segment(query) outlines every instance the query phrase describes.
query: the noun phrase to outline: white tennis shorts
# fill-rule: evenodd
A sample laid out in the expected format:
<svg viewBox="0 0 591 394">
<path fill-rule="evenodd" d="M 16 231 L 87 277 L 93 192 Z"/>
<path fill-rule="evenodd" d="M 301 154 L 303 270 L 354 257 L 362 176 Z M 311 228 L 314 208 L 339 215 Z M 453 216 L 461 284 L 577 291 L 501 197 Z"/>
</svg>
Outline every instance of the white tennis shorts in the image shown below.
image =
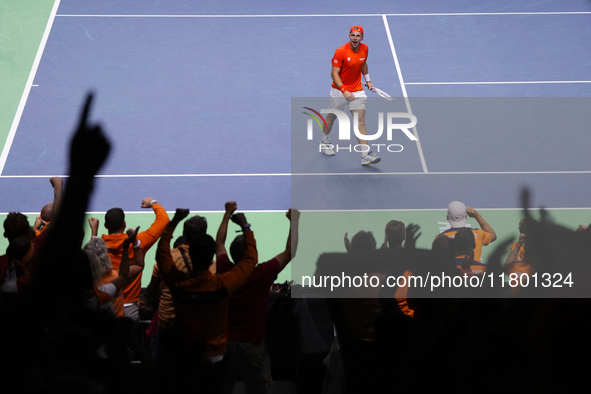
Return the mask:
<svg viewBox="0 0 591 394">
<path fill-rule="evenodd" d="M 348 104 L 349 110 L 356 110 L 365 109 L 365 105 L 367 100 L 367 97 L 364 90 L 352 92 L 355 98 L 355 99 L 351 101 L 347 101 L 341 91 L 335 88 L 331 88 L 329 109 L 343 110 Z"/>
</svg>

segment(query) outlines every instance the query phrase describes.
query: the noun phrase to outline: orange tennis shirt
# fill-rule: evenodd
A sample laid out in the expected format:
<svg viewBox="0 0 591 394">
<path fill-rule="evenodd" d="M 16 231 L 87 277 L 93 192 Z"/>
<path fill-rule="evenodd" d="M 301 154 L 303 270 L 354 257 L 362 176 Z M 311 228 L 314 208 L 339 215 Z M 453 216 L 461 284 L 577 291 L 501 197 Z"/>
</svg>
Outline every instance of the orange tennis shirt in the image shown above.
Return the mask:
<svg viewBox="0 0 591 394">
<path fill-rule="evenodd" d="M 140 248 L 146 253 L 156 242 L 160 237 L 169 221 L 168 215 L 163 207 L 159 203 L 155 203 L 152 207 L 156 215 L 156 217 L 150 228 L 138 234 L 137 238 L 141 243 Z M 107 235 L 103 234 L 102 238 L 105 242 L 108 248 L 108 253 L 114 269 L 118 271 L 121 263 L 123 247 L 123 243 L 127 236 L 126 232 L 119 234 L 111 234 Z M 136 278 L 124 288 L 124 303 L 132 303 L 138 301 L 141 290 L 141 284 L 142 272 Z M 133 248 L 130 244 L 129 253 L 130 265 L 133 265 Z"/>
<path fill-rule="evenodd" d="M 358 51 L 354 52 L 351 48 L 349 43 L 346 43 L 335 51 L 332 61 L 332 66 L 340 68 L 339 76 L 349 92 L 359 91 L 363 90 L 361 83 L 361 70 L 364 63 L 365 65 L 368 55 L 368 46 L 362 43 L 361 43 Z M 332 87 L 336 89 L 339 89 L 333 80 Z"/>
</svg>

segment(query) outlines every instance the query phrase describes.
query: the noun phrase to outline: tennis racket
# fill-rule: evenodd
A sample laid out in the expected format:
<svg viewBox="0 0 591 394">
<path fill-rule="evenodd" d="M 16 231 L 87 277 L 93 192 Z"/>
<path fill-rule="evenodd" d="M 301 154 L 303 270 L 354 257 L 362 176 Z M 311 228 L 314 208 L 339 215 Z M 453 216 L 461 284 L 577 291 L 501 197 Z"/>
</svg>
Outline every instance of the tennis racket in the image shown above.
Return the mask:
<svg viewBox="0 0 591 394">
<path fill-rule="evenodd" d="M 371 89 L 370 90 L 376 93 L 383 98 L 391 102 L 395 101 L 394 100 L 394 98 L 393 98 L 385 92 L 380 89 L 373 87 L 375 88 Z M 362 83 L 369 89 L 368 84 L 366 82 Z"/>
</svg>

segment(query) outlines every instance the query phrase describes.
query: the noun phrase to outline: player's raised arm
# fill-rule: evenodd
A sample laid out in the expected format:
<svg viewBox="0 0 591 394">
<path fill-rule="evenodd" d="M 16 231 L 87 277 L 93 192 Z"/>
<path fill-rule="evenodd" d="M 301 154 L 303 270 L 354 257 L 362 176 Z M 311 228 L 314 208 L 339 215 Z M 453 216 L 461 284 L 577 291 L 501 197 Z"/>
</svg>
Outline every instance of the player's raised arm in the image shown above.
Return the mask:
<svg viewBox="0 0 591 394">
<path fill-rule="evenodd" d="M 290 227 L 286 244 L 285 251 L 274 257 L 279 263 L 279 272 L 281 272 L 285 267 L 292 259 L 295 255 L 297 250 L 298 238 L 298 232 L 300 212 L 295 209 L 289 209 L 286 215 L 290 222 Z"/>
<path fill-rule="evenodd" d="M 230 201 L 225 204 L 225 212 L 221 222 L 220 226 L 216 235 L 216 259 L 219 259 L 219 256 L 223 254 L 227 254 L 226 250 L 225 245 L 227 234 L 227 229 L 230 218 L 237 208 L 237 205 L 235 201 Z"/>
</svg>

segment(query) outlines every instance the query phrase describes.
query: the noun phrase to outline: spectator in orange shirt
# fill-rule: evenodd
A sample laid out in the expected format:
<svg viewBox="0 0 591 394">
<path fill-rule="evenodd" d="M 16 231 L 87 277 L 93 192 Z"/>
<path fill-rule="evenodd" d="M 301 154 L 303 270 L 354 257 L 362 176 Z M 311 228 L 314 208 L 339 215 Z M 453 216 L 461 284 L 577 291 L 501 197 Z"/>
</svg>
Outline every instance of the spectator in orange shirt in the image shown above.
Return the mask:
<svg viewBox="0 0 591 394">
<path fill-rule="evenodd" d="M 38 235 L 42 232 L 46 230 L 51 220 L 52 216 L 53 207 L 53 203 L 47 203 L 42 209 L 39 216 L 35 220 L 33 227 L 35 234 Z"/>
<path fill-rule="evenodd" d="M 113 269 L 112 263 L 108 253 L 108 249 L 103 239 L 96 237 L 92 237 L 83 249 L 88 254 L 90 265 L 92 270 L 95 287 L 102 291 L 107 292 L 105 289 L 109 289 L 114 294 L 109 293 L 111 300 L 107 309 L 112 310 L 118 316 L 123 316 L 123 292 L 121 291 L 125 286 L 133 281 L 136 278 L 129 276 L 129 263 L 125 269 L 125 274 L 122 272 L 123 268 L 121 264 L 119 271 Z M 125 239 L 123 245 L 129 247 L 131 242 L 136 242 L 136 236 L 139 226 L 135 231 L 130 228 L 127 232 L 129 237 Z M 144 255 L 140 248 L 135 251 L 133 264 L 140 266 L 144 264 Z M 122 262 L 128 255 L 128 253 L 122 253 Z M 135 270 L 133 274 L 138 275 L 140 270 Z M 120 302 L 116 303 L 117 298 L 120 294 Z M 110 284 L 114 286 L 106 286 Z"/>
<path fill-rule="evenodd" d="M 526 219 L 521 219 L 518 226 L 519 233 L 520 233 L 518 241 L 512 244 L 511 249 L 512 252 L 518 253 L 519 259 L 523 261 L 524 255 L 524 247 L 527 230 L 527 226 Z M 538 224 L 537 220 L 530 218 L 530 223 L 534 224 Z"/>
<path fill-rule="evenodd" d="M 510 252 L 505 261 L 504 268 L 509 279 L 512 279 L 512 273 L 515 280 L 509 282 L 513 297 L 517 295 L 521 287 L 520 284 L 523 280 L 520 276 L 525 275 L 532 276 L 535 272 L 534 264 L 532 262 L 533 256 L 528 256 L 527 262 L 525 259 L 525 246 L 527 237 L 528 227 L 534 225 L 539 225 L 538 221 L 532 218 L 520 220 L 518 228 L 520 233 L 518 240 L 511 247 Z"/>
<path fill-rule="evenodd" d="M 103 234 L 102 238 L 105 242 L 108 248 L 110 258 L 114 269 L 118 271 L 121 260 L 122 249 L 124 240 L 127 239 L 126 229 L 125 214 L 121 208 L 112 208 L 106 212 L 104 226 L 108 231 L 108 235 Z M 144 255 L 156 242 L 163 232 L 166 226 L 170 222 L 168 216 L 164 208 L 156 200 L 151 197 L 147 197 L 142 200 L 141 207 L 145 209 L 152 208 L 156 215 L 155 220 L 149 229 L 138 234 L 136 244 L 132 245 L 133 249 L 141 248 Z M 139 313 L 137 303 L 141 288 L 141 279 L 144 266 L 133 263 L 130 267 L 129 276 L 136 278 L 124 288 L 124 316 L 131 318 L 134 322 L 134 331 L 137 329 L 139 321 Z M 92 217 L 89 221 L 92 232 L 92 236 L 98 236 L 98 220 Z M 133 252 L 130 252 L 130 259 L 133 259 Z"/>
<path fill-rule="evenodd" d="M 96 294 L 106 293 L 109 297 L 99 297 L 98 308 L 115 313 L 113 302 L 118 291 L 124 287 L 132 278 L 128 277 L 130 264 L 128 250 L 131 243 L 137 241 L 135 240 L 139 227 L 135 230 L 131 229 L 127 231 L 128 236 L 123 243 L 124 248 L 122 254 L 122 259 L 119 272 L 115 272 L 115 277 L 108 281 L 103 280 L 106 276 L 112 276 L 113 267 L 109 257 L 107 247 L 104 240 L 94 236 L 82 249 L 87 253 L 90 266 L 92 272 L 94 289 Z M 135 264 L 143 264 L 144 257 L 140 250 L 134 254 Z"/>
<path fill-rule="evenodd" d="M 35 235 L 39 235 L 43 232 L 47 230 L 50 222 L 55 213 L 57 213 L 57 208 L 54 213 L 54 206 L 59 207 L 59 201 L 56 201 L 54 180 L 58 178 L 51 178 L 50 181 L 54 187 L 54 201 L 47 204 L 41 209 L 40 216 L 36 217 L 34 225 L 32 227 L 33 232 L 34 230 Z M 58 185 L 62 188 L 63 182 Z M 61 190 L 59 192 L 61 195 Z"/>
</svg>

